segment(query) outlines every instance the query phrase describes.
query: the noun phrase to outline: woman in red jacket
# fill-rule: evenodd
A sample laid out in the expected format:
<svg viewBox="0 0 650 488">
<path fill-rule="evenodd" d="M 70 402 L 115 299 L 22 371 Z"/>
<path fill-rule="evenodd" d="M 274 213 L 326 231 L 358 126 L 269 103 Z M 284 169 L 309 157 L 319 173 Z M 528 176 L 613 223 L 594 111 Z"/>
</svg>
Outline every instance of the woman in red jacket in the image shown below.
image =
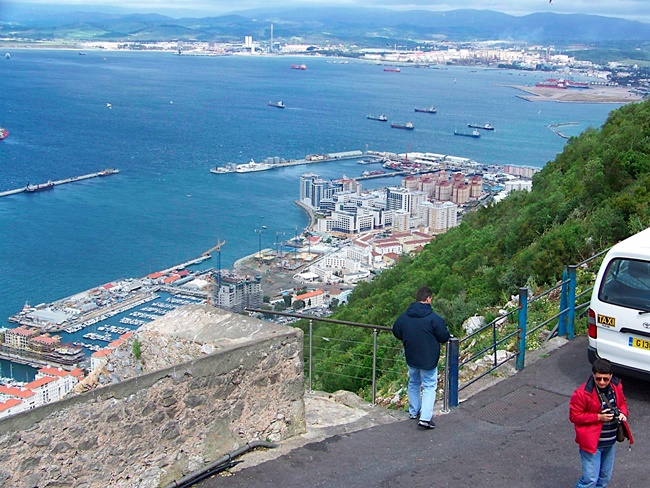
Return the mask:
<svg viewBox="0 0 650 488">
<path fill-rule="evenodd" d="M 593 375 L 573 393 L 570 402 L 570 420 L 574 425 L 576 433 L 576 441 L 579 445 L 582 464 L 582 476 L 576 484 L 575 488 L 606 487 L 611 478 L 614 464 L 617 426 L 622 421 L 629 435 L 630 443 L 634 443 L 627 423 L 628 409 L 621 381 L 613 375 L 612 364 L 608 361 L 600 358 L 593 362 L 592 371 Z"/>
</svg>

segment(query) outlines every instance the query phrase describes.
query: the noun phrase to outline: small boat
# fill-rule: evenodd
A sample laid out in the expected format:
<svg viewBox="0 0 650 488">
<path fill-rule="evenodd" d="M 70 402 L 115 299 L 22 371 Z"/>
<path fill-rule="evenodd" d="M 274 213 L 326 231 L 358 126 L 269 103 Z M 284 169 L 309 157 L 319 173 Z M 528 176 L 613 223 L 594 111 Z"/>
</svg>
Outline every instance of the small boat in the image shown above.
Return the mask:
<svg viewBox="0 0 650 488">
<path fill-rule="evenodd" d="M 427 108 L 414 108 L 415 112 L 428 113 L 434 114 L 437 113 L 437 109 L 433 106 L 431 106 Z"/>
<path fill-rule="evenodd" d="M 469 129 L 470 128 L 488 130 L 495 130 L 493 126 L 490 125 L 492 124 L 487 123 L 483 125 L 473 124 L 468 124 Z"/>
<path fill-rule="evenodd" d="M 454 130 L 454 134 L 459 136 L 463 136 L 476 138 L 480 138 L 481 134 L 479 130 L 475 129 L 473 131 L 468 133 L 466 132 L 460 132 L 456 130 Z"/>
<path fill-rule="evenodd" d="M 391 128 L 403 129 L 408 130 L 412 130 L 414 129 L 414 125 L 410 122 L 408 122 L 404 124 L 398 123 L 391 123 Z"/>
<path fill-rule="evenodd" d="M 10 53 L 7 52 L 5 55 L 6 60 L 7 59 L 10 59 L 11 57 Z"/>
<path fill-rule="evenodd" d="M 0 128 L 0 140 L 2 140 L 8 136 L 9 132 L 5 129 L 1 127 Z"/>
<path fill-rule="evenodd" d="M 270 106 L 283 109 L 286 107 L 283 101 L 276 101 L 278 102 L 269 101 L 268 104 L 268 106 Z"/>
<path fill-rule="evenodd" d="M 370 115 L 368 115 L 367 118 L 371 120 L 375 120 L 385 122 L 389 119 L 386 118 L 388 117 L 383 114 L 382 114 L 378 116 Z"/>
<path fill-rule="evenodd" d="M 388 72 L 401 72 L 401 69 L 399 68 L 384 68 L 383 71 Z"/>
<path fill-rule="evenodd" d="M 303 70 L 307 70 L 307 66 L 304 64 L 291 64 L 291 69 Z"/>
</svg>

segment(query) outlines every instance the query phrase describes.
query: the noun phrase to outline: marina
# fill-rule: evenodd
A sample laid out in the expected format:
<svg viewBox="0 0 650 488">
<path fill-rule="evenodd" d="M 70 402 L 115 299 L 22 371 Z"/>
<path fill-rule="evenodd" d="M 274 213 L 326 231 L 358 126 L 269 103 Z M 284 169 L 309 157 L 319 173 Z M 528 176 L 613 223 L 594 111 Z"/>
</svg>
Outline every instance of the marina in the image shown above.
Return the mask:
<svg viewBox="0 0 650 488">
<path fill-rule="evenodd" d="M 0 197 L 8 196 L 25 192 L 30 193 L 53 189 L 56 186 L 85 180 L 119 173 L 119 170 L 114 168 L 108 168 L 99 172 L 53 181 L 49 180 L 45 183 L 38 184 L 36 185 L 28 183 L 25 187 L 0 192 Z"/>
</svg>

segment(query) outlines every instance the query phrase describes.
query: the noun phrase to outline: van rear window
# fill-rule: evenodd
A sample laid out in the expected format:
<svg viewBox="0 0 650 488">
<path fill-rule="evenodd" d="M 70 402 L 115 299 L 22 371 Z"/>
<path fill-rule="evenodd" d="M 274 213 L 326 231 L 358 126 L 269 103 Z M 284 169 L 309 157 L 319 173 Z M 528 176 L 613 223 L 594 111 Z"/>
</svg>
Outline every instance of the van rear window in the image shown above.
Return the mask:
<svg viewBox="0 0 650 488">
<path fill-rule="evenodd" d="M 621 258 L 615 258 L 609 264 L 603 278 L 599 292 L 599 300 L 603 302 L 626 307 L 646 310 L 650 310 L 650 262 L 646 261 Z"/>
</svg>

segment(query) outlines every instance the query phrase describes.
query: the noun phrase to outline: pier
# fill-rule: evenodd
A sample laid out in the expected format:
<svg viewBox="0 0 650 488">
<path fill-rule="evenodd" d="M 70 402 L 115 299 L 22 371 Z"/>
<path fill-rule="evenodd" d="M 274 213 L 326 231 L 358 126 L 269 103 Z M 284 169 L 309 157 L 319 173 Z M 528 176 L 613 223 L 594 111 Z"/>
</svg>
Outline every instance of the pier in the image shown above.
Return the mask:
<svg viewBox="0 0 650 488">
<path fill-rule="evenodd" d="M 28 184 L 24 187 L 16 189 L 0 192 L 0 197 L 8 196 L 24 192 L 29 193 L 38 192 L 52 189 L 56 186 L 98 177 L 106 176 L 119 173 L 119 170 L 114 168 L 108 168 L 99 172 L 53 181 L 49 181 L 45 183 L 34 185 Z"/>
<path fill-rule="evenodd" d="M 235 168 L 242 165 L 232 165 L 229 162 L 229 167 L 214 167 L 209 170 L 214 174 L 239 173 L 244 173 L 257 172 L 286 167 L 331 162 L 344 160 L 357 159 L 363 157 L 364 153 L 358 150 L 326 154 L 322 155 L 311 155 L 303 159 L 293 160 L 286 160 L 282 159 L 276 163 L 268 163 L 267 161 L 274 158 L 269 158 L 257 164 L 266 164 L 267 166 L 259 169 L 239 171 Z"/>
</svg>

